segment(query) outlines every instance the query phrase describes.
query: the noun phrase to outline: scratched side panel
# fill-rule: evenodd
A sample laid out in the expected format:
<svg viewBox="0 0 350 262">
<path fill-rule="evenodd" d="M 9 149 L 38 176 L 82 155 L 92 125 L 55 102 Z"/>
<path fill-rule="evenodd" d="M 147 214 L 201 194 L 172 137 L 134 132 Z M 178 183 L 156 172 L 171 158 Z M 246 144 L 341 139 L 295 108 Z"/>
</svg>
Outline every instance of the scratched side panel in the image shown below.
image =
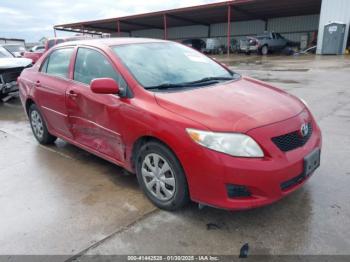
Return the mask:
<svg viewBox="0 0 350 262">
<path fill-rule="evenodd" d="M 75 141 L 111 157 L 117 160 L 124 160 L 124 147 L 121 139 L 120 130 L 120 115 L 119 111 L 120 103 L 118 96 L 91 93 L 93 92 L 86 86 L 80 85 L 75 85 L 73 88 L 78 95 L 75 97 L 67 97 L 67 106 L 69 110 L 69 122 L 71 126 L 71 131 Z"/>
</svg>

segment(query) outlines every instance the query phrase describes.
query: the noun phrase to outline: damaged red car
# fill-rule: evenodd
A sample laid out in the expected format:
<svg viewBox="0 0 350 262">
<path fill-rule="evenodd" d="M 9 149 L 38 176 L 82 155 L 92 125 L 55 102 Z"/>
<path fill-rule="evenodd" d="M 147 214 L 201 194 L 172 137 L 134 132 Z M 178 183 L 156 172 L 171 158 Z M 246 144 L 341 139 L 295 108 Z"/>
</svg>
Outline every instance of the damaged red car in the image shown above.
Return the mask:
<svg viewBox="0 0 350 262">
<path fill-rule="evenodd" d="M 174 42 L 150 39 L 132 38 L 114 38 L 63 43 L 52 48 L 31 68 L 24 70 L 19 79 L 20 97 L 30 122 L 35 138 L 42 144 L 49 144 L 60 138 L 135 173 L 141 188 L 152 202 L 159 207 L 168 210 L 174 210 L 183 207 L 190 199 L 200 204 L 233 210 L 254 208 L 275 202 L 302 186 L 320 165 L 321 132 L 314 118 L 305 103 L 292 95 L 261 81 L 239 75 L 225 66 L 190 48 Z"/>
</svg>

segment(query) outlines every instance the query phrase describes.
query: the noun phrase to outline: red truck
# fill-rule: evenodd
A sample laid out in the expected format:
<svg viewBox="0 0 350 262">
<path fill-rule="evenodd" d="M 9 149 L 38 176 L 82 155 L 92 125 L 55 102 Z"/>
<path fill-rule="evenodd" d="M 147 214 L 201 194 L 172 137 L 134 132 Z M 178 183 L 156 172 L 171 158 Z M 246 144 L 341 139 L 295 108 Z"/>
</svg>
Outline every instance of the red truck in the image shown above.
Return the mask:
<svg viewBox="0 0 350 262">
<path fill-rule="evenodd" d="M 31 59 L 33 64 L 47 51 L 54 46 L 61 43 L 69 41 L 74 41 L 86 39 L 88 38 L 85 36 L 74 36 L 72 37 L 66 37 L 52 38 L 47 40 L 45 44 L 45 49 L 41 49 L 37 51 L 34 52 L 30 51 L 24 53 L 23 56 L 25 58 Z"/>
</svg>

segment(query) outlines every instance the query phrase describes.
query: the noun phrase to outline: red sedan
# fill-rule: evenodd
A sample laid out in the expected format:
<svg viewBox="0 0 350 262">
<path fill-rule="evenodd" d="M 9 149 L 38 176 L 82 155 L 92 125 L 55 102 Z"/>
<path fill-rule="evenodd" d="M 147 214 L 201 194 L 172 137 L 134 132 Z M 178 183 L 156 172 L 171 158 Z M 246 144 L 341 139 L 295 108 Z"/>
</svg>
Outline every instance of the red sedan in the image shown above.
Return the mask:
<svg viewBox="0 0 350 262">
<path fill-rule="evenodd" d="M 31 124 L 35 138 L 42 144 L 53 143 L 58 137 L 120 166 L 136 174 L 140 185 L 148 198 L 161 209 L 174 210 L 184 206 L 190 199 L 201 204 L 228 209 L 246 209 L 266 205 L 278 200 L 300 187 L 314 172 L 320 163 L 321 139 L 320 130 L 308 108 L 301 100 L 268 84 L 251 78 L 243 77 L 195 50 L 177 43 L 159 40 L 134 38 L 118 38 L 67 42 L 54 47 L 48 52 L 31 68 L 24 70 L 19 79 L 20 97 Z"/>
</svg>

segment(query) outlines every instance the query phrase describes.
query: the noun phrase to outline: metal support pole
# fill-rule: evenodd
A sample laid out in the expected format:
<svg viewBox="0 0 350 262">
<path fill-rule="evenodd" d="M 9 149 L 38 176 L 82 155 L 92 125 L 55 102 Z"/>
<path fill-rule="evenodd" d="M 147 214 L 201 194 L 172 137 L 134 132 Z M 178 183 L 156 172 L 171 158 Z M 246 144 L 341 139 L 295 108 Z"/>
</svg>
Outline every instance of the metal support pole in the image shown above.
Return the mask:
<svg viewBox="0 0 350 262">
<path fill-rule="evenodd" d="M 166 41 L 168 37 L 167 32 L 167 17 L 165 13 L 163 16 L 164 33 L 164 38 Z"/>
<path fill-rule="evenodd" d="M 56 38 L 57 37 L 56 30 L 54 27 L 54 37 Z"/>
<path fill-rule="evenodd" d="M 121 35 L 120 25 L 120 21 L 118 19 L 117 21 L 117 30 L 119 38 Z"/>
<path fill-rule="evenodd" d="M 231 32 L 231 5 L 228 5 L 228 13 L 227 30 L 227 54 L 229 57 L 230 52 Z"/>
</svg>

